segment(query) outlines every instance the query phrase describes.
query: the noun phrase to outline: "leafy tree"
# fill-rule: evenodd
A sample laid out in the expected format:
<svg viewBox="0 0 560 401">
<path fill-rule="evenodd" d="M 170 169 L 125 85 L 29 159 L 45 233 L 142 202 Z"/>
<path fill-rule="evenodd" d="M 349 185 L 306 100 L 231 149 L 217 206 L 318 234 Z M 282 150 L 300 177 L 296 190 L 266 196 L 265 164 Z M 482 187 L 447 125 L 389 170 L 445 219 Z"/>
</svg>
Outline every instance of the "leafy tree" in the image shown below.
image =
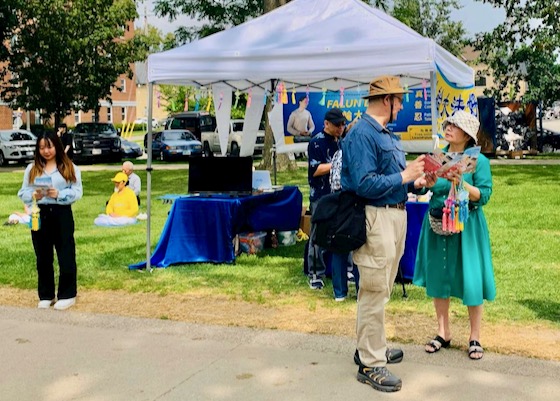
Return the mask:
<svg viewBox="0 0 560 401">
<path fill-rule="evenodd" d="M 458 0 L 395 0 L 392 15 L 399 20 L 410 27 L 423 36 L 431 38 L 448 51 L 457 56 L 461 54 L 467 42 L 465 36 L 466 32 L 461 22 L 451 20 L 451 11 L 462 8 Z"/>
<path fill-rule="evenodd" d="M 7 69 L 11 74 L 10 85 L 0 88 L 0 95 L 17 106 L 27 109 L 40 109 L 43 117 L 48 118 L 53 114 L 55 118 L 55 127 L 70 110 L 99 110 L 99 99 L 110 99 L 110 93 L 119 75 L 128 72 L 131 77 L 130 65 L 135 59 L 137 43 L 133 40 L 125 40 L 123 36 L 128 22 L 133 21 L 137 14 L 134 0 L 25 0 L 20 5 L 17 15 L 16 33 L 8 50 L 9 63 Z"/>
<path fill-rule="evenodd" d="M 171 49 L 176 46 L 175 37 L 174 33 L 167 33 L 164 37 L 161 31 L 152 25 L 147 25 L 146 27 L 135 29 L 134 37 L 138 47 L 137 46 L 138 53 L 136 58 L 140 60 L 145 60 L 149 54 L 163 51 Z"/>
<path fill-rule="evenodd" d="M 560 0 L 526 0 L 522 2 L 507 0 L 481 0 L 496 7 L 501 7 L 505 10 L 506 19 L 491 32 L 477 34 L 474 44 L 476 50 L 480 51 L 479 62 L 487 65 L 494 78 L 497 87 L 487 93 L 499 100 L 505 101 L 515 99 L 520 90 L 520 84 L 522 80 L 528 83 L 528 91 L 523 101 L 542 100 L 545 106 L 549 105 L 555 100 L 560 99 L 560 88 L 559 67 L 556 60 L 560 46 L 560 21 L 557 14 L 560 7 Z"/>
<path fill-rule="evenodd" d="M 9 52 L 8 40 L 12 37 L 15 28 L 17 24 L 17 12 L 23 0 L 3 0 L 0 3 L 0 62 L 7 59 Z"/>
</svg>

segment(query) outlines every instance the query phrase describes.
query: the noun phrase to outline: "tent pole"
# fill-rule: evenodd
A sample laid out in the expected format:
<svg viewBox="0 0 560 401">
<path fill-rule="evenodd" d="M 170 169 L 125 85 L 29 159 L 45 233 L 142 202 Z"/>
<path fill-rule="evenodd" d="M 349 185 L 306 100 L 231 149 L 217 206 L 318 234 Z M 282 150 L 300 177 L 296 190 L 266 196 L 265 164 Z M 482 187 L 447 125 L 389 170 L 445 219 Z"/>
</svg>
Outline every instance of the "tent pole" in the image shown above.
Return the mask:
<svg viewBox="0 0 560 401">
<path fill-rule="evenodd" d="M 153 94 L 153 83 L 149 82 L 148 85 L 148 109 L 147 122 L 148 120 L 147 129 L 147 165 L 146 169 L 147 175 L 147 227 L 146 250 L 146 271 L 152 272 L 151 263 L 151 194 L 152 152 L 152 116 Z"/>
<path fill-rule="evenodd" d="M 277 185 L 277 158 L 276 147 L 277 146 L 273 145 L 271 150 L 273 153 L 273 165 L 274 185 Z"/>
<path fill-rule="evenodd" d="M 432 138 L 433 144 L 432 142 L 432 146 L 434 150 L 438 146 L 439 142 L 437 134 L 438 128 L 438 111 L 436 101 L 437 86 L 436 79 L 436 75 L 435 71 L 430 71 L 430 89 L 431 93 L 430 94 L 431 110 L 432 132 Z"/>
</svg>

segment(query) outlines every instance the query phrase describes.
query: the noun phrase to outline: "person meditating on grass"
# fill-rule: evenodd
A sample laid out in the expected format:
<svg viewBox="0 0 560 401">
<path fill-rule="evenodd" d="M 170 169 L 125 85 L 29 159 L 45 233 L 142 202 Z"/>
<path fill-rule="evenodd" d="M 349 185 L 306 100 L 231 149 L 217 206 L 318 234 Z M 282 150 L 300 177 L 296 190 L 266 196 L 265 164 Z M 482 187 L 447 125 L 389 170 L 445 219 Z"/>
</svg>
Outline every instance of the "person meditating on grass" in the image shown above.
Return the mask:
<svg viewBox="0 0 560 401">
<path fill-rule="evenodd" d="M 139 210 L 137 198 L 133 190 L 126 186 L 129 177 L 124 172 L 119 172 L 111 179 L 114 183 L 115 188 L 113 193 L 106 206 L 106 214 L 101 214 L 95 219 L 94 224 L 100 226 L 120 226 L 124 225 L 135 224 L 137 220 L 136 217 Z"/>
</svg>

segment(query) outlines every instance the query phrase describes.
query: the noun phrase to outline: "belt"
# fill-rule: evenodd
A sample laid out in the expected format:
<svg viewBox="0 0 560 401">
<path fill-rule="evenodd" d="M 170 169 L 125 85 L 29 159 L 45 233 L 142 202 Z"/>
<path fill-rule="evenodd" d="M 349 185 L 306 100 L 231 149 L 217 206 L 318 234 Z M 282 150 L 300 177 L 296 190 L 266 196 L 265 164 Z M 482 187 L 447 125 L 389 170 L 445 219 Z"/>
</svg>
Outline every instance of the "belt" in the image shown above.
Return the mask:
<svg viewBox="0 0 560 401">
<path fill-rule="evenodd" d="M 390 209 L 388 208 L 393 208 L 401 210 L 405 210 L 405 202 L 399 202 L 401 203 L 393 204 L 388 204 L 379 206 L 377 207 L 385 208 Z"/>
</svg>

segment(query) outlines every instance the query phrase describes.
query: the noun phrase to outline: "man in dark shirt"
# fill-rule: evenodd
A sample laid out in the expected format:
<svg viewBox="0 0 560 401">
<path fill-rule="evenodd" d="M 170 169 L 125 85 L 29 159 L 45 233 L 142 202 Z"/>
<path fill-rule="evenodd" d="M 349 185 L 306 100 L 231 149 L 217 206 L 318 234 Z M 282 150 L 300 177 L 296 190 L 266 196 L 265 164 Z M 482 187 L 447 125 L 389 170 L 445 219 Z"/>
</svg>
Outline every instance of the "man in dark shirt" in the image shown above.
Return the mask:
<svg viewBox="0 0 560 401">
<path fill-rule="evenodd" d="M 63 148 L 68 157 L 72 160 L 73 158 L 73 146 L 72 135 L 68 132 L 66 123 L 63 123 L 59 125 L 58 129 L 57 134 L 61 140 L 62 144 L 63 144 Z"/>
<path fill-rule="evenodd" d="M 400 261 L 404 251 L 407 221 L 405 207 L 408 192 L 422 186 L 424 162 L 422 155 L 407 166 L 404 153 L 399 138 L 387 129 L 387 125 L 395 120 L 402 106 L 404 90 L 398 77 L 384 76 L 371 80 L 368 96 L 368 107 L 361 120 L 357 122 L 350 133 L 342 142 L 342 158 L 341 185 L 344 190 L 349 190 L 366 199 L 367 242 L 353 253 L 353 260 L 358 267 L 360 278 L 357 319 L 357 349 L 353 360 L 360 366 L 356 377 L 359 381 L 369 384 L 377 390 L 390 392 L 401 390 L 402 381 L 386 369 L 386 364 L 400 362 L 404 356 L 401 350 L 387 348 L 384 323 L 384 308 L 389 299 Z"/>
<path fill-rule="evenodd" d="M 319 199 L 323 196 L 331 193 L 331 189 L 329 179 L 332 159 L 335 153 L 339 148 L 339 139 L 343 132 L 347 121 L 339 108 L 334 108 L 327 111 L 324 120 L 324 127 L 322 131 L 314 136 L 309 143 L 308 148 L 308 180 L 310 187 L 310 204 L 309 208 L 312 214 L 313 214 Z M 325 273 L 325 266 L 323 258 L 324 251 L 318 246 L 313 244 L 312 237 L 316 226 L 312 225 L 307 257 L 309 276 L 310 279 L 309 284 L 312 289 L 323 289 L 324 283 L 321 278 Z"/>
</svg>

